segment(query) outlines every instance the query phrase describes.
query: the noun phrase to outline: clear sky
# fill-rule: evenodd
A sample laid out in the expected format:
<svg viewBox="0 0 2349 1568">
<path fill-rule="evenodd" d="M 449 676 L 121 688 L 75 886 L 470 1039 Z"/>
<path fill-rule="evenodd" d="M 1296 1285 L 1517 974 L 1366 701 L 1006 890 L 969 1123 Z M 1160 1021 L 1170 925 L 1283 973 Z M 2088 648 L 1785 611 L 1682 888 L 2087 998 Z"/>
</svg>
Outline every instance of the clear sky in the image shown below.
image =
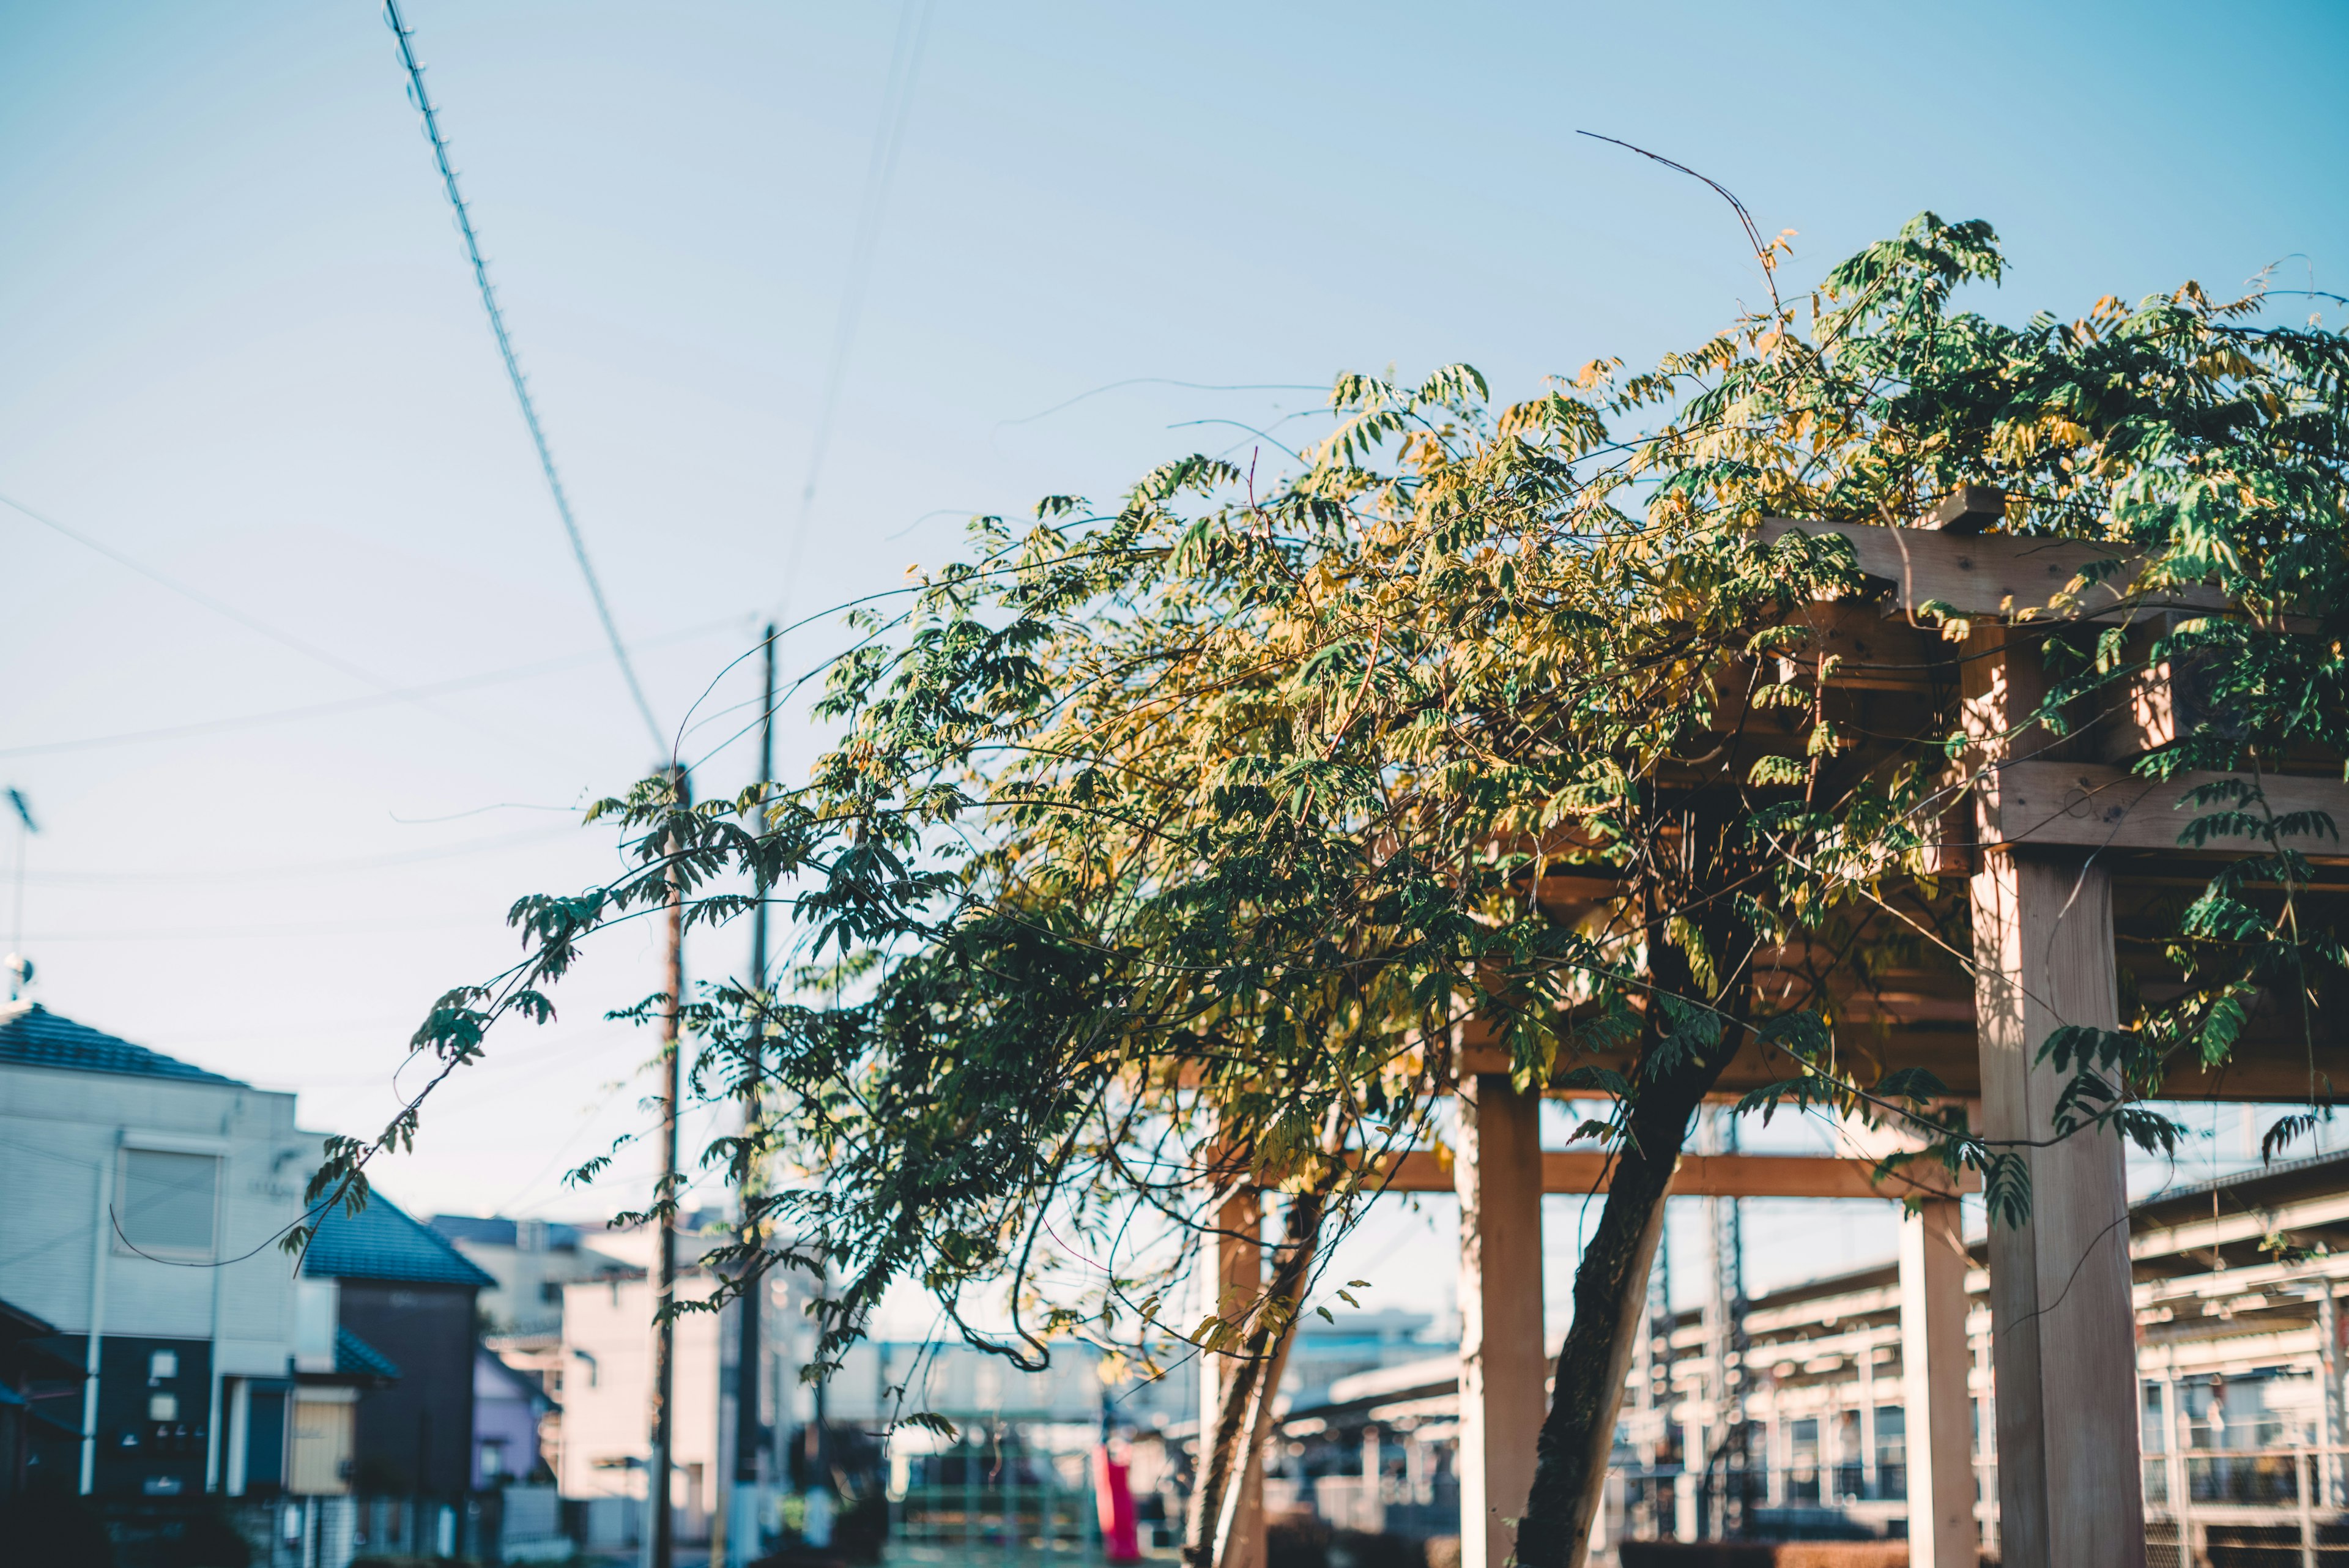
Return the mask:
<svg viewBox="0 0 2349 1568">
<path fill-rule="evenodd" d="M 1730 213 L 1700 185 L 1576 130 L 1619 136 L 1697 166 L 1743 196 L 1765 233 L 1795 229 L 1795 283 L 1925 208 L 1995 223 L 2015 267 L 1982 307 L 2013 318 L 2199 280 L 2223 291 L 2275 263 L 2280 285 L 2349 292 L 2349 11 L 2337 5 L 1063 5 L 936 0 L 869 268 L 852 265 L 901 13 L 896 5 L 412 0 L 409 14 L 584 530 L 665 724 L 675 726 L 766 615 L 872 593 L 957 545 L 957 518 L 1066 491 L 1106 495 L 1162 457 L 1310 434 L 1317 388 L 1340 370 L 1474 362 L 1509 397 L 1604 353 L 1640 362 L 1718 327 L 1760 287 Z M 303 646 L 273 639 L 17 513 L 0 508 L 0 774 L 35 805 L 24 936 L 48 1007 L 222 1071 L 301 1092 L 305 1126 L 364 1134 L 381 1125 L 406 1036 L 437 992 L 511 961 L 502 912 L 522 892 L 575 889 L 611 867 L 612 841 L 557 810 L 627 784 L 654 756 L 609 662 L 494 356 L 388 33 L 369 2 L 0 6 L 0 493 Z M 558 1188 L 564 1168 L 636 1125 L 647 1039 L 600 1017 L 657 983 L 652 931 L 609 939 L 551 1027 L 504 1038 L 448 1092 L 384 1188 L 415 1208 L 589 1217 L 641 1197 L 648 1164 L 632 1153 L 590 1194 Z M 809 525 L 800 504 L 853 274 L 864 298 Z M 1866 1252 L 1882 1218 L 1842 1213 L 1761 1265 L 1795 1272 Z M 340 711 L 141 740 L 123 735 L 361 700 Z M 701 763 L 703 790 L 731 789 L 752 765 L 740 742 Z M 417 701 L 378 694 L 554 663 L 554 669 Z M 702 977 L 742 963 L 730 938 L 691 953 Z M 721 680 L 704 713 L 751 696 L 745 670 Z M 818 738 L 795 720 L 781 751 L 797 771 Z M 687 742 L 699 758 L 735 730 L 730 718 Z M 820 629 L 791 645 L 795 670 L 828 646 Z"/>
</svg>

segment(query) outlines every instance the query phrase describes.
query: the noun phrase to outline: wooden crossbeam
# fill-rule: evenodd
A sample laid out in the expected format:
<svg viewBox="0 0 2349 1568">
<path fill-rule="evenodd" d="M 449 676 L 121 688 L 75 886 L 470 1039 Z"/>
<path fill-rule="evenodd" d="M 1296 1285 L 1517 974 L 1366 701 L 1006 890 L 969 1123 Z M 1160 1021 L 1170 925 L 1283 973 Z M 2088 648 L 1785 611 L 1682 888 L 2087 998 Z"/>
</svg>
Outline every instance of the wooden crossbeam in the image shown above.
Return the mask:
<svg viewBox="0 0 2349 1568">
<path fill-rule="evenodd" d="M 1840 535 L 1852 543 L 1862 574 L 1889 584 L 1899 607 L 1913 615 L 1929 603 L 1940 602 L 1962 616 L 2010 616 L 2034 608 L 2048 619 L 2091 619 L 2117 612 L 2130 600 L 2140 558 L 2126 545 L 2099 541 L 2008 535 L 1956 535 L 1924 529 L 1886 527 L 1870 524 L 1771 518 L 1760 525 L 1764 540 L 1773 542 L 1789 533 Z M 2225 598 L 2216 589 L 2198 586 L 2166 588 L 2134 599 L 2137 607 L 2224 609 Z M 2049 607 L 2087 567 L 2117 558 L 2125 564 L 2098 584 L 2084 585 L 2063 606 Z"/>
<path fill-rule="evenodd" d="M 2059 762 L 2013 761 L 1992 769 L 1976 787 L 1981 802 L 1983 843 L 2177 852 L 2179 835 L 2201 811 L 2177 804 L 2194 787 L 2243 775 L 2193 772 L 2158 782 L 2117 767 Z M 2279 815 L 2302 810 L 2330 814 L 2338 831 L 2333 836 L 2301 835 L 2285 842 L 2314 859 L 2333 860 L 2349 854 L 2349 784 L 2338 778 L 2270 774 L 2259 780 L 2269 807 Z M 2265 850 L 2264 842 L 2247 836 L 2212 837 L 2209 848 L 2231 854 Z"/>
<path fill-rule="evenodd" d="M 1875 1160 L 1837 1157 L 1751 1155 L 1682 1156 L 1670 1191 L 1676 1196 L 1898 1199 L 1912 1196 L 1948 1196 L 1952 1190 L 1979 1191 L 1979 1177 L 1968 1170 L 1955 1189 L 1948 1185 L 1946 1172 L 1920 1163 L 1894 1173 L 1880 1185 L 1873 1179 Z M 1553 1194 L 1590 1194 L 1607 1191 L 1610 1158 L 1596 1151 L 1543 1151 L 1542 1190 Z M 1395 1192 L 1454 1192 L 1456 1181 L 1448 1158 L 1433 1150 L 1413 1150 L 1398 1157 L 1384 1190 Z"/>
</svg>

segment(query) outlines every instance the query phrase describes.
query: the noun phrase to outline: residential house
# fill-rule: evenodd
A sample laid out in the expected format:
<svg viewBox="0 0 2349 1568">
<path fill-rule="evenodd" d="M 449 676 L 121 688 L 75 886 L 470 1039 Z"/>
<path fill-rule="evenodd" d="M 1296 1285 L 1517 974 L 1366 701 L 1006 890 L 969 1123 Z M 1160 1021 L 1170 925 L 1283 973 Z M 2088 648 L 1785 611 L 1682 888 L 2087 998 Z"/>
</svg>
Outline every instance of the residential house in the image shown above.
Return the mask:
<svg viewBox="0 0 2349 1568">
<path fill-rule="evenodd" d="M 562 1438 L 558 1480 L 564 1498 L 587 1501 L 587 1546 L 617 1548 L 638 1540 L 646 1481 L 654 1306 L 651 1281 L 640 1274 L 565 1285 L 563 1315 Z M 725 1312 L 686 1311 L 675 1318 L 672 1500 L 681 1542 L 707 1542 L 718 1498 L 721 1449 L 719 1378 L 724 1357 L 723 1338 L 735 1321 L 730 1308 Z M 708 1300 L 717 1282 L 698 1268 L 681 1269 L 677 1299 L 688 1303 Z"/>
<path fill-rule="evenodd" d="M 357 1215 L 337 1206 L 323 1213 L 303 1262 L 301 1285 L 307 1314 L 333 1324 L 337 1355 L 374 1372 L 378 1385 L 357 1401 L 354 1418 L 353 1481 L 361 1494 L 457 1500 L 471 1490 L 481 1464 L 474 1432 L 478 1293 L 496 1283 L 440 1235 L 377 1192 Z"/>
<path fill-rule="evenodd" d="M 583 1280 L 627 1276 L 634 1266 L 587 1243 L 604 1233 L 546 1220 L 442 1214 L 432 1218 L 431 1228 L 496 1282 L 481 1293 L 477 1305 L 486 1345 L 505 1368 L 527 1380 L 539 1397 L 536 1427 L 527 1452 L 517 1445 L 502 1451 L 500 1459 L 512 1474 L 529 1474 L 542 1466 L 551 1473 L 560 1473 L 563 1374 L 562 1330 L 563 1292 L 566 1284 Z M 499 1395 L 502 1420 L 512 1423 L 510 1392 Z M 476 1386 L 506 1390 L 506 1384 L 486 1375 Z"/>
<path fill-rule="evenodd" d="M 549 1473 L 541 1453 L 541 1428 L 553 1406 L 534 1378 L 509 1366 L 492 1351 L 482 1346 L 475 1352 L 473 1390 L 474 1469 L 471 1481 L 476 1490 L 487 1490 L 513 1482 L 547 1479 Z"/>
<path fill-rule="evenodd" d="M 294 1127 L 295 1096 L 264 1091 L 55 1014 L 33 1002 L 0 1005 L 0 1277 L 12 1310 L 55 1331 L 31 1342 L 83 1372 L 78 1410 L 46 1422 L 78 1431 L 67 1447 L 76 1490 L 108 1496 L 164 1497 L 280 1485 L 296 1324 L 289 1262 L 274 1243 L 302 1216 L 301 1189 L 318 1142 Z M 51 1445 L 36 1445 L 26 1457 L 38 1460 Z"/>
</svg>

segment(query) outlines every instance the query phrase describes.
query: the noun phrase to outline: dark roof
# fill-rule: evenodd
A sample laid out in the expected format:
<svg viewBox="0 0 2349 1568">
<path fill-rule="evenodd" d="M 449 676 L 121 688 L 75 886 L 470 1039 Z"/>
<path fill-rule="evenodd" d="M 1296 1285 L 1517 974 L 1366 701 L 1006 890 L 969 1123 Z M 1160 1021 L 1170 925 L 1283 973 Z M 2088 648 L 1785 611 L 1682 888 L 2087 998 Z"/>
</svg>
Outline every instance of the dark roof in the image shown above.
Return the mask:
<svg viewBox="0 0 2349 1568">
<path fill-rule="evenodd" d="M 239 1081 L 214 1074 L 54 1014 L 37 1003 L 19 1002 L 0 1006 L 0 1063 L 244 1086 Z"/>
<path fill-rule="evenodd" d="M 336 1339 L 336 1371 L 338 1376 L 360 1376 L 388 1381 L 397 1380 L 400 1376 L 399 1367 L 386 1355 L 348 1329 L 337 1326 Z"/>
<path fill-rule="evenodd" d="M 434 1231 L 452 1241 L 469 1241 L 482 1245 L 518 1246 L 522 1239 L 520 1228 L 525 1222 L 508 1218 L 438 1214 L 428 1222 Z M 543 1234 L 543 1248 L 547 1251 L 576 1251 L 583 1236 L 578 1228 L 564 1223 L 536 1221 Z"/>
<path fill-rule="evenodd" d="M 0 1337 L 12 1340 L 42 1337 L 57 1334 L 57 1329 L 46 1321 L 4 1299 L 0 1299 Z"/>
<path fill-rule="evenodd" d="M 501 1356 L 482 1346 L 476 1345 L 476 1367 L 489 1370 L 492 1376 L 503 1381 L 517 1393 L 536 1403 L 554 1407 L 541 1382 L 536 1378 L 508 1365 Z"/>
<path fill-rule="evenodd" d="M 378 1194 L 372 1194 L 357 1215 L 349 1214 L 338 1203 L 321 1218 L 304 1259 L 303 1273 L 316 1277 L 456 1284 L 476 1288 L 494 1287 L 496 1281 L 457 1251 L 449 1241 Z"/>
</svg>

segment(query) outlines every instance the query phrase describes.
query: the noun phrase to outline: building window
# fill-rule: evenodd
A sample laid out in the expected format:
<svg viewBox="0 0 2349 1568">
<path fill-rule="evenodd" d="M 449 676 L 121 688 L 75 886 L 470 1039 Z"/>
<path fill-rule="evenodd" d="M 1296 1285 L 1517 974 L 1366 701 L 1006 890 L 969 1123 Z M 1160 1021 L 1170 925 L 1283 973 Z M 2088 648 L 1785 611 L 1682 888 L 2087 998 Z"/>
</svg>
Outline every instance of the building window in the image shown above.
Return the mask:
<svg viewBox="0 0 2349 1568">
<path fill-rule="evenodd" d="M 178 1375 L 178 1360 L 176 1352 L 170 1350 L 157 1350 L 150 1355 L 150 1381 L 174 1379 Z"/>
<path fill-rule="evenodd" d="M 149 1420 L 158 1422 L 172 1422 L 178 1419 L 179 1411 L 177 1396 L 171 1393 L 156 1393 L 150 1396 L 148 1406 Z"/>
<path fill-rule="evenodd" d="M 1876 1461 L 1879 1498 L 1903 1501 L 1908 1496 L 1905 1430 L 1906 1408 L 1902 1406 L 1879 1406 L 1875 1410 Z"/>
<path fill-rule="evenodd" d="M 1791 1503 L 1816 1504 L 1821 1501 L 1820 1454 L 1820 1422 L 1814 1417 L 1787 1422 L 1787 1471 L 1785 1499 Z"/>
<path fill-rule="evenodd" d="M 219 1161 L 216 1156 L 138 1148 L 124 1150 L 120 1184 L 113 1211 L 119 1245 L 130 1251 L 176 1258 L 211 1257 L 213 1248 Z"/>
<path fill-rule="evenodd" d="M 543 1303 L 560 1304 L 564 1298 L 564 1282 L 552 1280 L 541 1282 L 540 1290 L 540 1299 Z"/>
</svg>

